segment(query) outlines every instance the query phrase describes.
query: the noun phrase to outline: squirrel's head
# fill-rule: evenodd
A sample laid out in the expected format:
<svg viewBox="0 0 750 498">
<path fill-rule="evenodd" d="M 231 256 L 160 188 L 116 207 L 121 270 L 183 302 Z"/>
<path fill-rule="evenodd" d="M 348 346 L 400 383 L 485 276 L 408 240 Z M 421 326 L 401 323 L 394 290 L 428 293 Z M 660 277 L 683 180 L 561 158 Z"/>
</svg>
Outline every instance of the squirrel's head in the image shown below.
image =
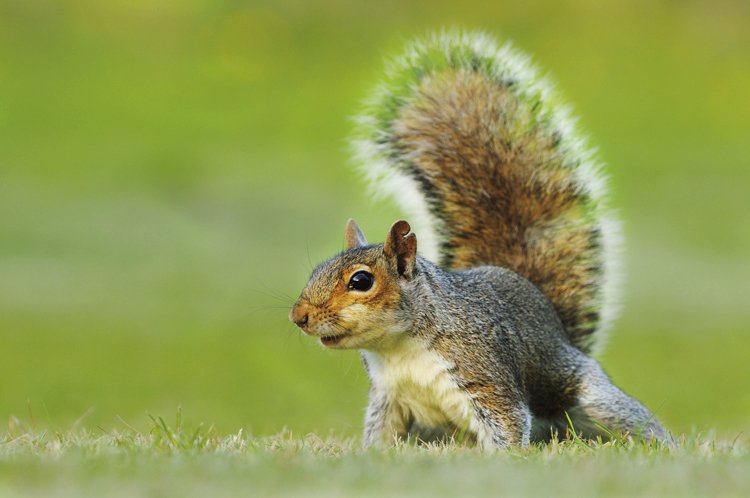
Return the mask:
<svg viewBox="0 0 750 498">
<path fill-rule="evenodd" d="M 417 241 L 407 222 L 402 220 L 393 224 L 388 233 L 384 244 L 369 245 L 362 232 L 354 220 L 349 220 L 346 227 L 347 250 L 316 267 L 288 317 L 307 334 L 318 337 L 323 345 L 330 348 L 346 349 L 357 348 L 376 348 L 390 337 L 405 332 L 409 327 L 409 316 L 403 308 L 401 288 L 415 277 Z"/>
</svg>

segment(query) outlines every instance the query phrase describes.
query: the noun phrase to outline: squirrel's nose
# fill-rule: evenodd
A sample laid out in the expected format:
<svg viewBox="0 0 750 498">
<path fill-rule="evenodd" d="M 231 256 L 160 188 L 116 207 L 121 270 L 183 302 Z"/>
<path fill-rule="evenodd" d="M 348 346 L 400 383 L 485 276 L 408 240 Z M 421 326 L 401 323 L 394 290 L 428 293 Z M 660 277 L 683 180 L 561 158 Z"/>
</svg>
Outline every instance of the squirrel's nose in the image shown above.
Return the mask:
<svg viewBox="0 0 750 498">
<path fill-rule="evenodd" d="M 294 322 L 297 326 L 304 330 L 309 320 L 309 315 L 307 311 L 303 307 L 296 303 L 291 310 L 289 314 L 290 320 Z"/>
<path fill-rule="evenodd" d="M 308 315 L 306 314 L 302 317 L 294 320 L 294 323 L 301 328 L 303 328 L 307 325 L 308 321 Z"/>
</svg>

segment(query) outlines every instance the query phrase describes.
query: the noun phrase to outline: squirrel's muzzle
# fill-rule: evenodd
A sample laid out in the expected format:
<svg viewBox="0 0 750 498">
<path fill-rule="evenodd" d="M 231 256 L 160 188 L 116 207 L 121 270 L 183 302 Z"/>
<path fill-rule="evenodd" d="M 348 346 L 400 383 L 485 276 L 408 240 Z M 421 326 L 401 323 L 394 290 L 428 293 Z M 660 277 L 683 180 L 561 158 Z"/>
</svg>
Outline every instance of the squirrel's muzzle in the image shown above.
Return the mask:
<svg viewBox="0 0 750 498">
<path fill-rule="evenodd" d="M 305 331 L 308 324 L 309 318 L 309 314 L 306 306 L 298 302 L 294 305 L 290 311 L 289 315 L 289 319 L 293 322 L 300 328 Z"/>
</svg>

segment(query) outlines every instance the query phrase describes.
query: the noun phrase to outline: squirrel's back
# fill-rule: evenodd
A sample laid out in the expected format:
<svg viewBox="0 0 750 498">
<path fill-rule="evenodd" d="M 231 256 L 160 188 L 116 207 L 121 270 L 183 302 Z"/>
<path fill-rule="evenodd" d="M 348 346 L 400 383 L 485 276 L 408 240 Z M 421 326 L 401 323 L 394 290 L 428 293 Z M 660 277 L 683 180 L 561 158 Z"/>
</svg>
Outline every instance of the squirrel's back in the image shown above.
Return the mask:
<svg viewBox="0 0 750 498">
<path fill-rule="evenodd" d="M 455 269 L 492 264 L 513 270 L 537 285 L 552 302 L 572 343 L 587 353 L 593 345 L 593 335 L 611 315 L 611 293 L 613 230 L 602 203 L 604 182 L 590 152 L 575 132 L 566 110 L 525 58 L 507 46 L 498 48 L 482 34 L 446 34 L 416 43 L 393 67 L 362 116 L 356 145 L 367 175 L 390 191 L 415 220 L 419 227 L 421 251 L 444 267 Z"/>
</svg>

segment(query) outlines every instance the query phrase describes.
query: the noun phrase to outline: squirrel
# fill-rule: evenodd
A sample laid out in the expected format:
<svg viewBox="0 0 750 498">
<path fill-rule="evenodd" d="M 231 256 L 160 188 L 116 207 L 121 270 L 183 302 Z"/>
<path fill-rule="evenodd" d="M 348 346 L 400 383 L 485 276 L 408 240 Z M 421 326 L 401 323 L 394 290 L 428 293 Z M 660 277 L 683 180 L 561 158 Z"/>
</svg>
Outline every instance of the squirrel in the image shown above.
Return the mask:
<svg viewBox="0 0 750 498">
<path fill-rule="evenodd" d="M 359 120 L 355 144 L 366 174 L 383 190 L 391 192 L 418 223 L 421 255 L 417 253 L 417 237 L 404 219 L 393 223 L 382 244 L 369 244 L 355 221 L 349 220 L 345 230 L 346 250 L 317 266 L 290 312 L 292 322 L 331 349 L 359 349 L 371 384 L 363 440 L 366 447 L 411 438 L 430 441 L 460 436 L 487 450 L 558 438 L 566 429 L 587 437 L 620 433 L 668 443 L 669 434 L 646 407 L 614 385 L 590 353 L 613 315 L 611 291 L 616 225 L 604 203 L 604 179 L 591 151 L 577 134 L 567 109 L 528 60 L 509 45 L 499 47 L 484 33 L 443 33 L 415 43 L 392 66 Z"/>
</svg>

